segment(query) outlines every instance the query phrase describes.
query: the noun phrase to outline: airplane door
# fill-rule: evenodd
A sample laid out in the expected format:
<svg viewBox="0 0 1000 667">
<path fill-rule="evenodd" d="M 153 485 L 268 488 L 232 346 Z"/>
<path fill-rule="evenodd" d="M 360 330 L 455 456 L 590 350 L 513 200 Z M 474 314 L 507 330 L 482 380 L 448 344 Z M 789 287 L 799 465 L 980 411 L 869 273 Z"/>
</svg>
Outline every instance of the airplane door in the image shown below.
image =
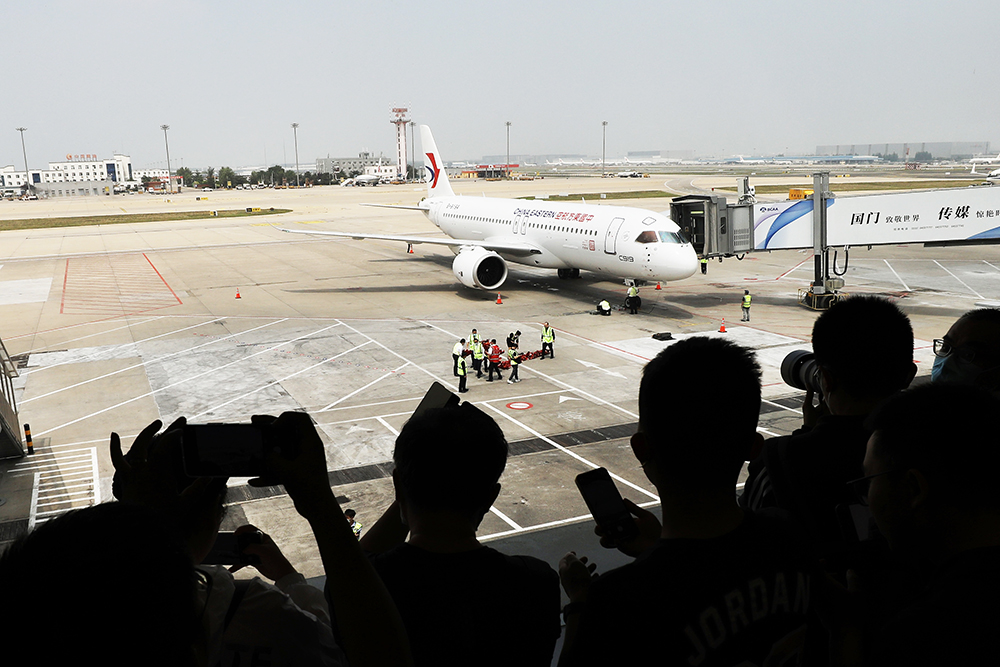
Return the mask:
<svg viewBox="0 0 1000 667">
<path fill-rule="evenodd" d="M 519 233 L 518 232 L 518 226 L 520 222 L 520 216 L 515 216 L 514 221 L 513 219 L 512 232 L 515 234 Z"/>
<path fill-rule="evenodd" d="M 616 239 L 618 232 L 625 220 L 624 218 L 618 217 L 612 220 L 606 232 L 605 243 L 605 254 L 616 254 Z"/>
<path fill-rule="evenodd" d="M 526 221 L 526 217 L 522 220 L 521 227 L 521 233 L 522 235 L 526 234 L 527 225 Z"/>
</svg>

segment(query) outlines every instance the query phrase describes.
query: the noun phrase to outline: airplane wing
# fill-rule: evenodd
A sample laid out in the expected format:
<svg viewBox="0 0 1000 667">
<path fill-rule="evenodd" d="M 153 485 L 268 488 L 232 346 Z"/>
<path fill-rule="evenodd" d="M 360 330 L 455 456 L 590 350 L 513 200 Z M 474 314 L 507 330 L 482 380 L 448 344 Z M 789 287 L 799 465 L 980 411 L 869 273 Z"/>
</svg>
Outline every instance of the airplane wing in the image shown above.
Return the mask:
<svg viewBox="0 0 1000 667">
<path fill-rule="evenodd" d="M 365 203 L 361 203 L 360 206 L 371 207 L 377 207 L 397 209 L 422 211 L 425 212 L 430 210 L 429 207 L 420 205 L 414 206 L 391 204 Z"/>
<path fill-rule="evenodd" d="M 343 238 L 349 238 L 357 240 L 372 239 L 404 242 L 408 244 L 419 244 L 423 243 L 453 247 L 472 246 L 477 246 L 485 249 L 517 256 L 526 256 L 534 254 L 541 254 L 541 249 L 529 243 L 493 242 L 486 240 L 455 239 L 418 236 L 407 236 L 338 232 L 329 231 L 295 230 L 283 228 L 276 228 L 283 232 L 305 234 L 333 236 Z"/>
</svg>

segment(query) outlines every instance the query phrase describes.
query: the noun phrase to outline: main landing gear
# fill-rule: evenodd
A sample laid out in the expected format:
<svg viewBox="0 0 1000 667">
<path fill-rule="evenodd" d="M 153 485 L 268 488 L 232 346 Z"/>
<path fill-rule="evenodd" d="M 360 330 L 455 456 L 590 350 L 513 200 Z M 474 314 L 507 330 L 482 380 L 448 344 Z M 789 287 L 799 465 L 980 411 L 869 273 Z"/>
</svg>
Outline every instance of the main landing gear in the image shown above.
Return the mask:
<svg viewBox="0 0 1000 667">
<path fill-rule="evenodd" d="M 559 279 L 575 279 L 580 277 L 580 270 L 575 268 L 570 269 L 558 269 L 557 272 Z"/>
</svg>

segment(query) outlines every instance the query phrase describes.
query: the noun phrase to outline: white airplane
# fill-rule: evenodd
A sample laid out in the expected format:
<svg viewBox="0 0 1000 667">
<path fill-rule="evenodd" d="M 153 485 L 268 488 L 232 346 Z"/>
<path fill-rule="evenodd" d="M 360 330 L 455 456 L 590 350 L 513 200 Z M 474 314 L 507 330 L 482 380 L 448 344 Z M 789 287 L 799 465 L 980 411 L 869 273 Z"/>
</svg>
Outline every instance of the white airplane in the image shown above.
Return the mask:
<svg viewBox="0 0 1000 667">
<path fill-rule="evenodd" d="M 429 128 L 420 125 L 421 139 L 426 158 L 428 196 L 415 206 L 369 204 L 373 206 L 421 211 L 451 239 L 376 234 L 282 229 L 286 232 L 335 236 L 345 238 L 391 240 L 414 245 L 424 243 L 449 246 L 456 255 L 452 272 L 464 286 L 493 291 L 500 287 L 508 276 L 507 262 L 557 270 L 560 278 L 576 278 L 583 269 L 616 278 L 651 281 L 676 281 L 692 276 L 698 268 L 698 259 L 690 243 L 680 235 L 678 225 L 662 214 L 638 208 L 589 204 L 456 196 L 451 187 Z"/>
<path fill-rule="evenodd" d="M 973 165 L 980 164 L 991 164 L 1000 162 L 1000 153 L 995 157 L 979 157 L 970 159 L 970 163 Z"/>
<path fill-rule="evenodd" d="M 357 186 L 377 186 L 381 181 L 382 176 L 374 175 L 360 175 L 354 178 L 354 184 Z"/>
</svg>

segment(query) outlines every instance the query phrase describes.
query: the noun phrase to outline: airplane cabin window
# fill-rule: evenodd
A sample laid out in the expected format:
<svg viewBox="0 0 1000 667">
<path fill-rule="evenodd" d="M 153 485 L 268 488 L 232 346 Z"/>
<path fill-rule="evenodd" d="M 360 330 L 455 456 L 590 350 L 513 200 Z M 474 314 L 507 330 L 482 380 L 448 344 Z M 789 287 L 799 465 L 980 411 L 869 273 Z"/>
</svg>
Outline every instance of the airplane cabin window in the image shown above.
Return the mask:
<svg viewBox="0 0 1000 667">
<path fill-rule="evenodd" d="M 655 243 L 659 241 L 659 239 L 656 232 L 649 230 L 642 232 L 635 240 L 639 243 Z"/>
</svg>

